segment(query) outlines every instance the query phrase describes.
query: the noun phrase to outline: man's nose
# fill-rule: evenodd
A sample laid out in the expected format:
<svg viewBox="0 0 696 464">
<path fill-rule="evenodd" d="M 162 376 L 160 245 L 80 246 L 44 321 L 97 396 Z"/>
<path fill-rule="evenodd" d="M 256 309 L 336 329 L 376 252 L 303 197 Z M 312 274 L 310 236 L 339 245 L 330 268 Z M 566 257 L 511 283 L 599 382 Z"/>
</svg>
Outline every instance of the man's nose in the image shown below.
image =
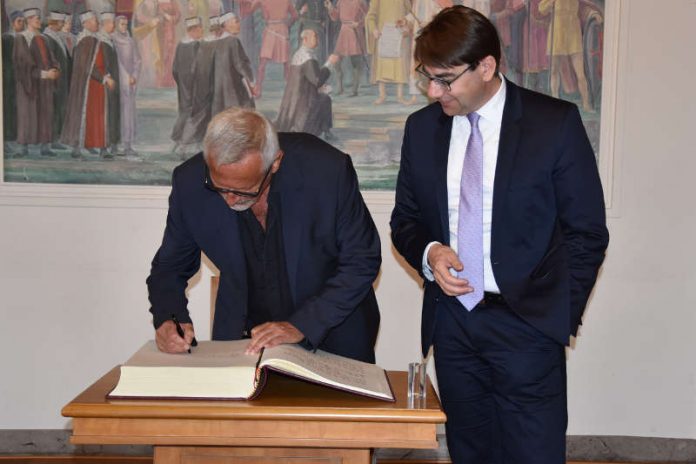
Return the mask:
<svg viewBox="0 0 696 464">
<path fill-rule="evenodd" d="M 233 206 L 238 203 L 241 199 L 241 197 L 235 194 L 230 192 L 223 193 L 223 197 L 228 206 Z"/>
<path fill-rule="evenodd" d="M 432 80 L 428 82 L 427 94 L 430 99 L 435 100 L 441 97 L 445 93 L 445 89 L 439 84 Z"/>
</svg>

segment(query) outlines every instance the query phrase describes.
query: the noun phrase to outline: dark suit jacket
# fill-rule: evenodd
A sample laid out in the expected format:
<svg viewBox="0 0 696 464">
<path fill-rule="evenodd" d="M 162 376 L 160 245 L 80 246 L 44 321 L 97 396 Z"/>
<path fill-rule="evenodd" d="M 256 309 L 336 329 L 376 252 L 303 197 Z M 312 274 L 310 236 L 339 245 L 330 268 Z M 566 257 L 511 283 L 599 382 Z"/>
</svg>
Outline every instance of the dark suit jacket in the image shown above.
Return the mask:
<svg viewBox="0 0 696 464">
<path fill-rule="evenodd" d="M 314 136 L 288 133 L 279 135 L 280 145 L 285 154 L 279 170 L 272 178 L 271 189 L 280 193 L 281 222 L 288 279 L 295 311 L 289 321 L 303 333 L 311 347 L 374 363 L 374 346 L 379 324 L 379 312 L 372 287 L 381 263 L 381 251 L 378 233 L 359 191 L 356 174 L 349 157 Z M 220 285 L 216 302 L 213 336 L 217 340 L 240 339 L 245 328 L 247 305 L 246 263 L 238 226 L 238 213 L 230 209 L 220 195 L 204 187 L 204 160 L 200 153 L 174 170 L 167 223 L 162 244 L 153 261 L 150 275 L 147 281 L 155 328 L 174 314 L 182 321 L 189 321 L 185 291 L 188 279 L 200 268 L 200 251 L 204 252 L 220 271 Z"/>
<path fill-rule="evenodd" d="M 521 88 L 508 81 L 494 184 L 491 243 L 491 260 L 496 283 L 511 309 L 548 336 L 562 344 L 568 344 L 570 334 L 575 335 L 608 244 L 603 195 L 594 155 L 575 105 Z M 422 255 L 427 244 L 434 240 L 449 246 L 446 175 L 452 118 L 444 114 L 439 103 L 434 103 L 410 116 L 406 123 L 395 205 L 391 218 L 392 237 L 395 247 L 416 270 L 422 273 Z M 431 344 L 437 305 L 445 295 L 437 284 L 426 280 L 423 305 L 422 346 L 425 354 Z"/>
</svg>

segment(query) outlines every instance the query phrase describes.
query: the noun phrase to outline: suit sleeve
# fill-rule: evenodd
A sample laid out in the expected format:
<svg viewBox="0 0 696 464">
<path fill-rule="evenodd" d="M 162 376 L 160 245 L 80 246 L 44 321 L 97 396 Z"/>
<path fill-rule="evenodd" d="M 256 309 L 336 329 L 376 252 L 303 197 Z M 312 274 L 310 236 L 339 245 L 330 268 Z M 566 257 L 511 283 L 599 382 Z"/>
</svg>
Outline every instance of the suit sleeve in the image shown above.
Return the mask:
<svg viewBox="0 0 696 464">
<path fill-rule="evenodd" d="M 201 251 L 193 239 L 182 216 L 180 190 L 177 186 L 177 171 L 175 170 L 172 183 L 172 189 L 169 199 L 169 208 L 163 241 L 152 262 L 150 275 L 147 280 L 153 323 L 156 329 L 174 313 L 181 322 L 191 322 L 188 312 L 187 305 L 188 301 L 185 292 L 189 279 L 200 269 Z"/>
<path fill-rule="evenodd" d="M 567 114 L 562 126 L 562 135 L 559 139 L 563 145 L 560 149 L 561 154 L 553 172 L 553 180 L 560 227 L 567 247 L 570 277 L 571 326 L 576 327 L 581 323 L 581 317 L 603 261 L 609 238 L 607 229 L 603 193 L 594 154 L 581 120 L 578 108 L 574 106 Z"/>
<path fill-rule="evenodd" d="M 413 162 L 411 154 L 411 128 L 414 122 L 409 118 L 405 127 L 400 166 L 397 181 L 395 196 L 395 204 L 390 220 L 392 242 L 397 250 L 406 260 L 423 277 L 422 261 L 423 254 L 428 243 L 436 240 L 425 226 L 420 206 L 416 200 L 416 194 L 413 183 Z"/>
<path fill-rule="evenodd" d="M 323 288 L 314 296 L 305 301 L 292 316 L 289 321 L 302 332 L 313 349 L 318 347 L 332 328 L 342 323 L 361 303 L 367 296 L 378 273 L 381 263 L 381 246 L 379 236 L 375 225 L 359 191 L 357 176 L 349 156 L 344 156 L 337 184 L 337 219 L 335 227 L 337 246 L 339 250 L 334 271 L 325 281 Z"/>
</svg>

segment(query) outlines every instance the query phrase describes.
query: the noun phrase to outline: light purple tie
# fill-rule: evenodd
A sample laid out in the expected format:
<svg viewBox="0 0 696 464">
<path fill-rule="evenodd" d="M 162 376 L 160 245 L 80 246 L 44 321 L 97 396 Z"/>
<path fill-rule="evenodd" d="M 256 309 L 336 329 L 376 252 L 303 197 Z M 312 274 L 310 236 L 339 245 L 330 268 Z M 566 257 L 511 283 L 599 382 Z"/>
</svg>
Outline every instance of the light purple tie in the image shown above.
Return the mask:
<svg viewBox="0 0 696 464">
<path fill-rule="evenodd" d="M 456 297 L 470 311 L 482 300 L 484 291 L 483 270 L 483 232 L 482 228 L 483 212 L 483 200 L 482 195 L 483 185 L 483 141 L 478 125 L 480 115 L 474 112 L 467 115 L 471 125 L 471 130 L 464 158 L 460 188 L 460 197 L 458 227 L 458 255 L 464 267 L 463 271 L 458 273 L 458 277 L 468 280 L 470 286 L 474 288 L 473 292 Z"/>
</svg>

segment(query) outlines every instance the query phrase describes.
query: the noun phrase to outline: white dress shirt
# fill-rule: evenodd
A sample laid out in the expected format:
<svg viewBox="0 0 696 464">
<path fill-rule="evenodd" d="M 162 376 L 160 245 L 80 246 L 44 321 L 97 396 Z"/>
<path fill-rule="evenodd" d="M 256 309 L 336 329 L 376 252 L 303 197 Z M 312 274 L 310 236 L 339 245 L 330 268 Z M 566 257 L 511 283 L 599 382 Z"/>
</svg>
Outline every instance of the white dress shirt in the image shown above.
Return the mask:
<svg viewBox="0 0 696 464">
<path fill-rule="evenodd" d="M 479 126 L 483 141 L 483 225 L 484 291 L 500 293 L 493 274 L 490 257 L 493 195 L 493 190 L 499 145 L 501 125 L 506 94 L 506 84 L 501 74 L 501 84 L 496 94 L 476 112 L 480 115 Z M 459 210 L 461 176 L 466 149 L 471 129 L 470 122 L 466 116 L 454 116 L 453 121 L 449 148 L 447 172 L 448 214 L 450 246 L 457 253 L 458 237 L 457 239 Z M 426 246 L 423 257 L 423 274 L 430 281 L 434 280 L 432 270 L 427 261 L 427 255 L 432 245 L 439 242 L 431 242 Z"/>
</svg>

